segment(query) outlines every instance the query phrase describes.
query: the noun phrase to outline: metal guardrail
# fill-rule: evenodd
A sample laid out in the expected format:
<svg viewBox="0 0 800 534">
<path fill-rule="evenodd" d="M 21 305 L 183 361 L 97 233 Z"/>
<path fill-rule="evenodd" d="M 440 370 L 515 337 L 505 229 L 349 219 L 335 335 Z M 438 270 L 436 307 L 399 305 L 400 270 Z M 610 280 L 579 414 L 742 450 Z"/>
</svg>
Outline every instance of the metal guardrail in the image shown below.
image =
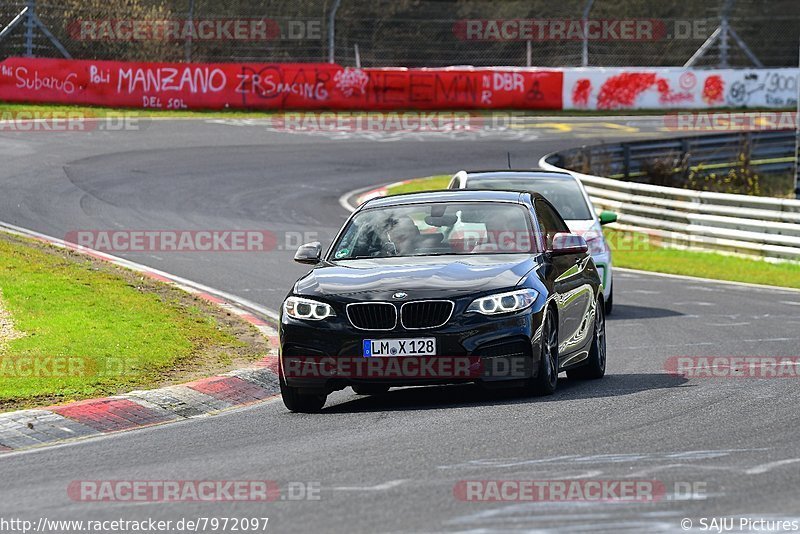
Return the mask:
<svg viewBox="0 0 800 534">
<path fill-rule="evenodd" d="M 696 191 L 643 183 L 637 183 L 582 173 L 575 170 L 575 162 L 584 163 L 576 154 L 591 158 L 604 157 L 611 176 L 630 177 L 646 171 L 641 165 L 649 158 L 671 158 L 671 154 L 690 162 L 682 166 L 736 166 L 742 146 L 749 146 L 751 162 L 760 161 L 759 173 L 792 173 L 795 145 L 795 132 L 770 131 L 717 135 L 659 141 L 647 141 L 579 148 L 545 156 L 540 161 L 540 167 L 555 170 L 570 170 L 582 181 L 597 208 L 617 211 L 620 220 L 612 226 L 622 230 L 645 232 L 659 239 L 666 246 L 713 251 L 772 260 L 800 260 L 800 200 Z"/>
<path fill-rule="evenodd" d="M 647 176 L 648 166 L 657 160 L 671 162 L 675 172 L 700 171 L 716 172 L 743 165 L 740 160 L 743 156 L 750 166 L 754 166 L 762 174 L 791 174 L 794 169 L 795 132 L 786 130 L 776 131 L 742 132 L 650 141 L 638 141 L 615 144 L 584 147 L 563 151 L 553 155 L 549 161 L 557 166 L 582 171 L 594 168 L 607 177 L 628 179 Z"/>
</svg>

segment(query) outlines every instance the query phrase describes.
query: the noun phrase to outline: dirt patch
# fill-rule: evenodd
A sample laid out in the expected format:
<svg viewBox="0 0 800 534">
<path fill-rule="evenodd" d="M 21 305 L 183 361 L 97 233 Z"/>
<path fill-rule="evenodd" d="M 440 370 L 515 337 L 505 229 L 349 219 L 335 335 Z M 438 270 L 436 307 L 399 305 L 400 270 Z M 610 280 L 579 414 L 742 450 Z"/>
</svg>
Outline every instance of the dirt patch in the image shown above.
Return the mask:
<svg viewBox="0 0 800 534">
<path fill-rule="evenodd" d="M 2 288 L 0 288 L 0 355 L 4 352 L 6 346 L 10 341 L 24 337 L 24 334 L 18 331 L 14 326 L 13 318 L 10 313 L 6 308 L 3 301 L 2 292 Z"/>
</svg>

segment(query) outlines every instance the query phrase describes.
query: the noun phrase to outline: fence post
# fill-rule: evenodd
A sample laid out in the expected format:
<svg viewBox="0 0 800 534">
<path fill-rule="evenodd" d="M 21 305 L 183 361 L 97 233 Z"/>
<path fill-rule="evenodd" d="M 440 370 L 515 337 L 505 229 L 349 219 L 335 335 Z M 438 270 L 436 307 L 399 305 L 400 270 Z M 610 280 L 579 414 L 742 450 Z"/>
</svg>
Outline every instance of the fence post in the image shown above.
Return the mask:
<svg viewBox="0 0 800 534">
<path fill-rule="evenodd" d="M 26 57 L 33 57 L 33 36 L 34 26 L 35 0 L 27 0 L 26 27 L 25 39 Z"/>
<path fill-rule="evenodd" d="M 795 150 L 795 198 L 800 200 L 800 44 L 798 47 L 798 70 L 796 78 L 797 93 L 796 97 L 797 101 L 797 105 L 795 119 L 795 125 L 796 129 L 795 134 L 796 141 Z"/>
<path fill-rule="evenodd" d="M 185 44 L 185 62 L 190 63 L 192 59 L 192 41 L 191 32 L 188 32 L 186 37 Z M 187 16 L 189 25 L 193 25 L 194 19 L 195 0 L 189 0 L 189 7 Z"/>
<path fill-rule="evenodd" d="M 329 16 L 328 25 L 328 63 L 335 63 L 335 24 L 336 14 L 342 0 L 334 0 Z"/>
<path fill-rule="evenodd" d="M 588 0 L 583 13 L 583 28 L 582 51 L 582 66 L 587 67 L 589 63 L 588 42 L 588 30 L 589 14 L 593 4 L 595 0 Z"/>
</svg>

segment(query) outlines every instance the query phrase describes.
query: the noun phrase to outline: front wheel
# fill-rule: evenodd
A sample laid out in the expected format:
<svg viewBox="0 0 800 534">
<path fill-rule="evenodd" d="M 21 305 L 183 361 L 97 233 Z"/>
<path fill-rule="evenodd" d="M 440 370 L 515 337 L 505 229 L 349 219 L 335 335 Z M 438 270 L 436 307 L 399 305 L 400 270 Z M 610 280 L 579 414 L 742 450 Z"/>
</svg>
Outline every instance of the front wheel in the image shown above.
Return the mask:
<svg viewBox="0 0 800 534">
<path fill-rule="evenodd" d="M 557 388 L 558 378 L 558 331 L 556 317 L 552 309 L 549 307 L 545 313 L 545 318 L 542 330 L 541 341 L 541 348 L 538 373 L 536 377 L 531 379 L 529 388 L 531 393 L 535 395 L 544 396 L 553 394 Z"/>
<path fill-rule="evenodd" d="M 577 379 L 581 380 L 590 379 L 598 379 L 604 376 L 606 368 L 606 352 L 605 309 L 601 300 L 597 301 L 594 333 L 589 355 L 586 364 L 578 368 L 567 371 L 567 376 L 571 379 Z"/>
<path fill-rule="evenodd" d="M 327 395 L 321 394 L 310 394 L 300 393 L 299 388 L 292 387 L 287 385 L 282 377 L 280 377 L 280 389 L 283 401 L 286 408 L 293 412 L 302 413 L 317 413 L 321 411 L 327 399 Z"/>
</svg>

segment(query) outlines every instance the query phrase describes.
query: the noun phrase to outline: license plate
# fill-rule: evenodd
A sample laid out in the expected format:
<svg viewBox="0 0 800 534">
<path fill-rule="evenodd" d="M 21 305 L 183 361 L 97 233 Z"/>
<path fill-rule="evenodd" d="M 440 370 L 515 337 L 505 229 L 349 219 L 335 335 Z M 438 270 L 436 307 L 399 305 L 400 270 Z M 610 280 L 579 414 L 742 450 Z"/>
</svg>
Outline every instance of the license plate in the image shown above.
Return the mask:
<svg viewBox="0 0 800 534">
<path fill-rule="evenodd" d="M 364 357 L 381 357 L 404 356 L 431 356 L 436 355 L 436 338 L 408 338 L 406 339 L 367 339 L 363 340 L 363 353 Z"/>
</svg>

